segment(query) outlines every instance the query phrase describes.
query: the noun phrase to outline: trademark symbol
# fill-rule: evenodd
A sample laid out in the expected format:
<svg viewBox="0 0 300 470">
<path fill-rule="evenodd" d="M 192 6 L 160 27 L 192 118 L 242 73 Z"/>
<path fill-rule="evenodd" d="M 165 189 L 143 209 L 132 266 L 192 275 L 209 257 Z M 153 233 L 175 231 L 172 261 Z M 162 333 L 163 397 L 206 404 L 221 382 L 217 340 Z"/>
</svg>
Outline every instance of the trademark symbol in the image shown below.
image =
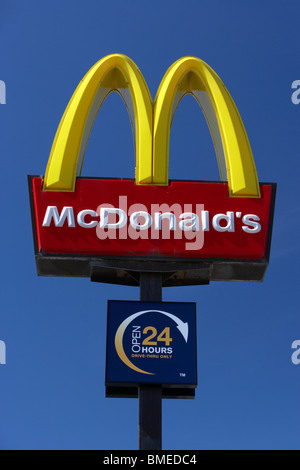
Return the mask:
<svg viewBox="0 0 300 470">
<path fill-rule="evenodd" d="M 186 373 L 180 373 L 180 377 L 186 377 Z"/>
</svg>

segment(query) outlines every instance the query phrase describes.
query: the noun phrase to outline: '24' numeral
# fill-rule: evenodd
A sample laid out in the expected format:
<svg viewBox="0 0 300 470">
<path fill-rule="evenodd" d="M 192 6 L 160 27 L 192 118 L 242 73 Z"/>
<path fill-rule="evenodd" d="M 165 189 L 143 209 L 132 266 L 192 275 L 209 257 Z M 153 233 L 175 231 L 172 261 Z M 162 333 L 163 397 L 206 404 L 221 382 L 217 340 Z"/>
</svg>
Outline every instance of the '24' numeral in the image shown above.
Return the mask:
<svg viewBox="0 0 300 470">
<path fill-rule="evenodd" d="M 166 346 L 169 346 L 171 342 L 173 340 L 170 336 L 170 327 L 166 327 L 157 337 L 157 330 L 155 327 L 149 326 L 144 328 L 143 333 L 143 334 L 147 334 L 148 332 L 152 332 L 143 340 L 142 344 L 145 345 L 149 345 L 156 346 L 158 341 L 162 342 L 164 342 Z M 156 337 L 157 341 L 152 341 Z"/>
</svg>

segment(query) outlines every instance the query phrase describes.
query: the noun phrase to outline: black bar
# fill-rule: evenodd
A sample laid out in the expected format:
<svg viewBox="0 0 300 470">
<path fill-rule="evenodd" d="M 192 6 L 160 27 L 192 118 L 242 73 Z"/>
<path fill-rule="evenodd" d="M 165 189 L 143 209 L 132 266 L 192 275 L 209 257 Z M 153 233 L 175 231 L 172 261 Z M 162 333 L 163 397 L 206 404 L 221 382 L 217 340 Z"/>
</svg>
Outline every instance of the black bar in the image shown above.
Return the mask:
<svg viewBox="0 0 300 470">
<path fill-rule="evenodd" d="M 159 384 L 140 384 L 138 388 L 139 400 L 139 450 L 162 450 L 162 386 Z M 147 273 L 140 273 L 140 300 L 145 301 L 162 302 L 162 273 Z"/>
</svg>

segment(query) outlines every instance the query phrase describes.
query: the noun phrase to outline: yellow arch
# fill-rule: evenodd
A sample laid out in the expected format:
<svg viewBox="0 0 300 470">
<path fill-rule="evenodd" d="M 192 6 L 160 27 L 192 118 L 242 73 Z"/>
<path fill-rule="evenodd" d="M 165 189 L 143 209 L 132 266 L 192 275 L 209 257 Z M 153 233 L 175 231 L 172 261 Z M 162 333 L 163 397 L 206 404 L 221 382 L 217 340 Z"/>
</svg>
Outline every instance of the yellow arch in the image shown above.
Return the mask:
<svg viewBox="0 0 300 470">
<path fill-rule="evenodd" d="M 230 196 L 260 197 L 260 190 L 255 165 L 247 135 L 238 111 L 226 87 L 216 73 L 203 61 L 194 57 L 184 57 L 173 64 L 167 71 L 161 83 L 156 96 L 154 107 L 153 152 L 153 184 L 160 185 L 168 185 L 169 151 L 169 139 L 172 120 L 181 99 L 187 94 L 192 94 L 200 105 L 204 113 L 212 135 L 218 160 L 221 179 L 228 182 Z"/>
<path fill-rule="evenodd" d="M 107 96 L 113 91 L 117 91 L 122 97 L 128 109 L 133 129 L 135 140 L 136 162 L 136 180 L 138 184 L 152 183 L 152 134 L 153 112 L 152 99 L 146 83 L 141 73 L 132 60 L 121 54 L 113 54 L 103 58 L 92 67 L 79 84 L 72 97 L 65 111 L 58 128 L 52 147 L 44 179 L 44 190 L 74 191 L 75 187 L 76 177 L 80 175 L 87 143 L 96 115 Z"/>
</svg>

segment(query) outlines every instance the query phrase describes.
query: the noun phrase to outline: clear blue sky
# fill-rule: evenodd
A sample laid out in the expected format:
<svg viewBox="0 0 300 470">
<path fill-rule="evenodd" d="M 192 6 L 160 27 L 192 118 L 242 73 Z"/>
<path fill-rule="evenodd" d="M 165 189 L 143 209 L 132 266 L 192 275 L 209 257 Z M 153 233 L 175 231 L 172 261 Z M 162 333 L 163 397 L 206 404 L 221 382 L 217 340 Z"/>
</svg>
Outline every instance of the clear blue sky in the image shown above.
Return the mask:
<svg viewBox="0 0 300 470">
<path fill-rule="evenodd" d="M 278 186 L 270 264 L 263 283 L 214 283 L 201 287 L 165 288 L 163 301 L 197 301 L 198 351 L 198 386 L 195 400 L 163 400 L 163 449 L 300 449 L 300 367 L 291 363 L 292 341 L 300 339 L 299 294 L 299 169 L 300 106 L 291 103 L 292 82 L 300 78 L 299 1 L 251 1 L 153 0 L 149 2 L 139 0 L 96 0 L 0 1 L 0 79 L 6 83 L 6 105 L 0 105 L 0 148 L 2 165 L 0 191 L 1 225 L 0 339 L 6 343 L 7 363 L 0 366 L 0 449 L 136 449 L 138 444 L 138 400 L 105 398 L 104 384 L 107 299 L 139 300 L 139 289 L 92 283 L 89 279 L 43 278 L 36 275 L 27 182 L 27 174 L 44 174 L 53 139 L 62 114 L 77 84 L 96 61 L 111 52 L 121 52 L 132 58 L 142 71 L 153 97 L 166 70 L 175 60 L 185 55 L 194 55 L 206 61 L 221 77 L 235 100 L 250 139 L 260 181 L 277 182 Z M 134 177 L 134 151 L 131 129 L 125 106 L 119 96 L 113 94 L 105 103 L 96 120 L 87 149 L 83 172 L 86 176 L 117 176 Z M 219 180 L 212 140 L 203 116 L 192 98 L 187 97 L 180 105 L 172 126 L 170 152 L 170 178 Z"/>
</svg>

